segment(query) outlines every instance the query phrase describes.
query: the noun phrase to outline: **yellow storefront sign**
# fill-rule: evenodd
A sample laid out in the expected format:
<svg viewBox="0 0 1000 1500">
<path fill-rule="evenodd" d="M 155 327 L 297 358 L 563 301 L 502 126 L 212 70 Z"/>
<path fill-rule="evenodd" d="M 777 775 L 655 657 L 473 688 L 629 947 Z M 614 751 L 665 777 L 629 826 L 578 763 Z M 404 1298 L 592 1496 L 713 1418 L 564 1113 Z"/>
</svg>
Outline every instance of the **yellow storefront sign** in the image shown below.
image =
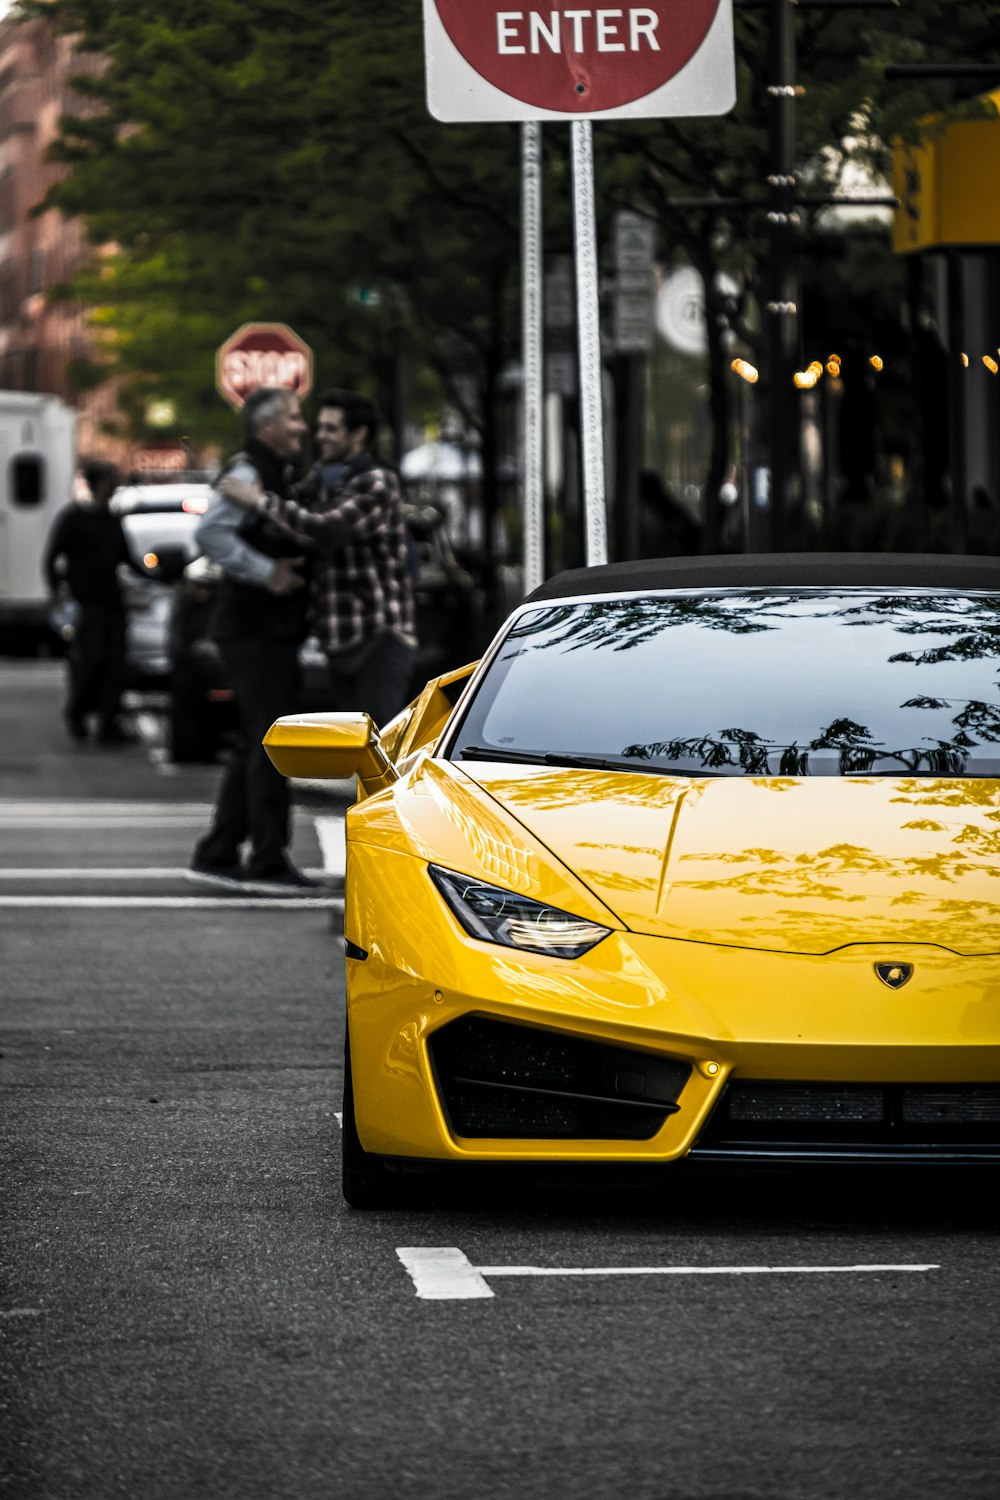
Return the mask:
<svg viewBox="0 0 1000 1500">
<path fill-rule="evenodd" d="M 994 189 L 1000 157 L 1000 116 L 989 119 L 956 122 L 914 146 L 896 144 L 893 165 L 893 190 L 900 202 L 894 216 L 893 238 L 895 253 L 904 254 L 947 246 L 1000 245 L 1000 196 Z M 991 96 L 995 104 L 1000 104 L 999 94 Z"/>
</svg>

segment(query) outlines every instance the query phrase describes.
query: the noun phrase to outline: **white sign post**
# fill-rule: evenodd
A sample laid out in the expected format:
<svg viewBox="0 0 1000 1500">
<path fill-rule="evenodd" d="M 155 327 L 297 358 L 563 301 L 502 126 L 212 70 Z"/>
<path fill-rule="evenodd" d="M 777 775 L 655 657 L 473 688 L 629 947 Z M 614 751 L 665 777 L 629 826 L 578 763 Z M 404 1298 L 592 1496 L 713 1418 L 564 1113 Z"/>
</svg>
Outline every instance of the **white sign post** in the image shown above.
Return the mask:
<svg viewBox="0 0 1000 1500">
<path fill-rule="evenodd" d="M 527 121 L 522 126 L 522 398 L 524 441 L 523 542 L 523 586 L 525 594 L 529 594 L 544 582 L 544 497 L 542 408 L 543 402 L 541 126 Z"/>
<path fill-rule="evenodd" d="M 423 0 L 429 111 L 445 122 L 563 120 L 571 123 L 586 545 L 586 564 L 593 565 L 607 559 L 596 231 L 594 208 L 592 122 L 599 119 L 698 116 L 726 113 L 736 101 L 731 0 L 621 0 L 615 8 L 550 5 L 547 9 L 516 8 L 522 0 Z"/>
</svg>

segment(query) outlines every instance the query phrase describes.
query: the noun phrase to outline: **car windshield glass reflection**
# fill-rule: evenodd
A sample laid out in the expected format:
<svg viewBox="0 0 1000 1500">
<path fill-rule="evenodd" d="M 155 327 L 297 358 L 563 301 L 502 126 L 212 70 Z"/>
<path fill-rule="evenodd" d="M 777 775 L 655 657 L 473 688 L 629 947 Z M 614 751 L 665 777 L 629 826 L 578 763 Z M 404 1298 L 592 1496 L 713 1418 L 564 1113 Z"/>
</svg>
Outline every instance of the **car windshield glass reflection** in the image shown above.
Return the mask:
<svg viewBox="0 0 1000 1500">
<path fill-rule="evenodd" d="M 461 725 L 451 756 L 573 765 L 592 759 L 637 771 L 756 776 L 863 775 L 1000 776 L 1000 595 L 771 590 L 626 598 L 540 607 L 517 618 Z"/>
</svg>

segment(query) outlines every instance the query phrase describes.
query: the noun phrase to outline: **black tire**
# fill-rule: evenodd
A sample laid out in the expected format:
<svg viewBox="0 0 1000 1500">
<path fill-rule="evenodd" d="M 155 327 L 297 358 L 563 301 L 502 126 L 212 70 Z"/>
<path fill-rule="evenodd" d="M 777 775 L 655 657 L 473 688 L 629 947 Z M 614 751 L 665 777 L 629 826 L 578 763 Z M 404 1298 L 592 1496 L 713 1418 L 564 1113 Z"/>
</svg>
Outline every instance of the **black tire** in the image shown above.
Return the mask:
<svg viewBox="0 0 1000 1500">
<path fill-rule="evenodd" d="M 406 1179 L 389 1169 L 383 1157 L 366 1151 L 360 1141 L 356 1125 L 349 1034 L 345 1038 L 342 1132 L 342 1188 L 344 1198 L 352 1208 L 367 1210 L 402 1206 L 405 1201 L 404 1186 Z"/>
</svg>

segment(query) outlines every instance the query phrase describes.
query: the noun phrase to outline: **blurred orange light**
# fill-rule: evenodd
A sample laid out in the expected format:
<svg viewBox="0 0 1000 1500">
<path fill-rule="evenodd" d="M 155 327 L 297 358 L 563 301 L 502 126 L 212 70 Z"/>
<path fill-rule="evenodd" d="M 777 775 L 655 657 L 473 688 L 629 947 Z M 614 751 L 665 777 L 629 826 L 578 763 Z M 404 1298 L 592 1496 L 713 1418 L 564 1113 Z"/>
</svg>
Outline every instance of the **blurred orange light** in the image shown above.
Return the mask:
<svg viewBox="0 0 1000 1500">
<path fill-rule="evenodd" d="M 962 363 L 965 368 L 968 368 L 969 364 L 969 359 L 967 354 L 963 352 L 960 356 Z"/>
<path fill-rule="evenodd" d="M 749 383 L 756 383 L 759 378 L 759 372 L 752 364 L 740 358 L 732 360 L 731 368 L 735 373 Z"/>
<path fill-rule="evenodd" d="M 793 376 L 794 385 L 799 389 L 812 389 L 817 383 L 819 376 L 817 372 L 811 367 L 805 371 L 796 372 Z"/>
<path fill-rule="evenodd" d="M 1000 367 L 995 359 L 988 355 L 983 355 L 983 364 L 989 369 L 992 374 L 997 374 Z"/>
<path fill-rule="evenodd" d="M 147 552 L 143 557 L 143 563 L 146 568 L 151 570 L 157 567 L 159 563 L 158 555 L 154 552 Z"/>
<path fill-rule="evenodd" d="M 874 371 L 880 372 L 884 367 L 884 363 L 881 357 L 877 355 L 872 355 L 869 362 Z"/>
<path fill-rule="evenodd" d="M 836 358 L 832 357 L 827 361 L 826 370 L 829 375 L 836 378 L 840 376 L 841 370 L 840 362 Z"/>
</svg>

